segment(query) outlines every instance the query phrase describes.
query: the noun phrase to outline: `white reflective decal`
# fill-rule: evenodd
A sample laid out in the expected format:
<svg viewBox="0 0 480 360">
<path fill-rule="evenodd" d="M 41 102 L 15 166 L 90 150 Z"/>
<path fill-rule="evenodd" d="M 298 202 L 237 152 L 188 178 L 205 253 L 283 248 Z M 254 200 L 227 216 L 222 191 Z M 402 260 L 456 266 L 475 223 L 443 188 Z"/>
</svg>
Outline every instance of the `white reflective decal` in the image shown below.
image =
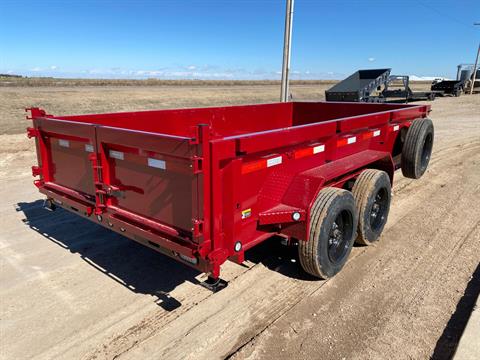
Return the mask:
<svg viewBox="0 0 480 360">
<path fill-rule="evenodd" d="M 85 151 L 88 152 L 92 152 L 90 153 L 94 152 L 94 148 L 93 145 L 89 144 L 85 144 Z"/>
<path fill-rule="evenodd" d="M 156 159 L 152 158 L 148 158 L 148 166 L 157 168 L 165 170 L 166 168 L 166 162 L 163 160 Z"/>
<path fill-rule="evenodd" d="M 399 125 L 395 125 L 393 128 L 394 131 L 398 131 L 399 129 Z"/>
<path fill-rule="evenodd" d="M 313 153 L 315 154 L 319 153 L 324 152 L 325 148 L 325 145 L 318 145 L 313 148 Z"/>
<path fill-rule="evenodd" d="M 348 137 L 347 143 L 350 144 L 355 143 L 356 141 L 356 137 L 350 137 L 349 139 Z"/>
<path fill-rule="evenodd" d="M 282 156 L 277 156 L 279 157 L 272 158 L 267 160 L 267 167 L 269 167 L 281 164 L 282 162 Z"/>
<path fill-rule="evenodd" d="M 63 147 L 69 147 L 70 145 L 69 141 L 68 140 L 60 139 L 59 138 L 58 143 L 59 145 Z"/>
<path fill-rule="evenodd" d="M 373 137 L 379 136 L 381 132 L 380 130 L 377 130 L 373 132 Z"/>
<path fill-rule="evenodd" d="M 190 263 L 195 265 L 196 263 L 197 265 L 197 258 L 191 258 L 185 255 L 181 254 L 179 254 L 179 257 L 185 261 L 189 262 Z"/>
<path fill-rule="evenodd" d="M 124 160 L 124 153 L 119 151 L 110 150 L 109 153 L 110 157 L 121 160 Z"/>
</svg>

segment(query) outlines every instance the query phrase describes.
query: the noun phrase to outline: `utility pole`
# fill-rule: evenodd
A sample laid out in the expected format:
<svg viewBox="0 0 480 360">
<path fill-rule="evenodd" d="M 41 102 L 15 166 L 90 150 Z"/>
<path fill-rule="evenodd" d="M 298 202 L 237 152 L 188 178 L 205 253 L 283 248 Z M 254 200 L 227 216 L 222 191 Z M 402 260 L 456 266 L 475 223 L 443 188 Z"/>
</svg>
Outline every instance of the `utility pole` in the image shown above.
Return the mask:
<svg viewBox="0 0 480 360">
<path fill-rule="evenodd" d="M 478 47 L 478 48 L 475 62 L 473 70 L 473 74 L 472 83 L 470 90 L 470 95 L 473 94 L 473 91 L 476 79 L 477 69 L 478 62 L 480 53 L 480 43 Z M 476 26 L 480 25 L 480 23 L 474 23 L 474 26 Z"/>
<path fill-rule="evenodd" d="M 281 95 L 280 102 L 287 102 L 289 95 L 289 78 L 290 62 L 291 44 L 292 26 L 293 16 L 294 0 L 286 0 L 286 9 L 285 24 L 284 39 L 283 62 L 282 70 L 281 91 Z"/>
</svg>

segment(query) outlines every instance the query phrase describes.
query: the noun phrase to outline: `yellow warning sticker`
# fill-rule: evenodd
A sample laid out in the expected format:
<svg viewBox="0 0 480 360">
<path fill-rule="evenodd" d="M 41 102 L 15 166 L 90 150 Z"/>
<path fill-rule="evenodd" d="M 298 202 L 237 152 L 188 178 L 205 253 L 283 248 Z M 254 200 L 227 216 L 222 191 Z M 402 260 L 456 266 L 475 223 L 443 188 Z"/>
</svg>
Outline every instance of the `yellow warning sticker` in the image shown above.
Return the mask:
<svg viewBox="0 0 480 360">
<path fill-rule="evenodd" d="M 251 216 L 251 208 L 247 208 L 249 209 L 242 210 L 242 219 L 245 219 Z"/>
</svg>

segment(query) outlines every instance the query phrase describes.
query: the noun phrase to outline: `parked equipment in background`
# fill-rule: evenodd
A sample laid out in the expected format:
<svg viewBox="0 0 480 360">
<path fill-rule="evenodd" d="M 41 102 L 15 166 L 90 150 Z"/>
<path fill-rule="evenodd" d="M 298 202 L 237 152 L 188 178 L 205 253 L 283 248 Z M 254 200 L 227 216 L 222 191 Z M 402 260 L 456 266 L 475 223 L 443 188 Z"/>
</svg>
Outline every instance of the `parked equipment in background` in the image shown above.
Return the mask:
<svg viewBox="0 0 480 360">
<path fill-rule="evenodd" d="M 408 102 L 422 100 L 434 100 L 436 93 L 433 91 L 413 91 L 409 85 L 409 77 L 405 75 L 390 75 L 391 69 L 370 69 L 368 70 L 360 70 L 351 75 L 329 89 L 325 91 L 326 101 L 333 101 L 362 102 Z"/>
<path fill-rule="evenodd" d="M 410 87 L 410 83 L 409 76 L 405 75 L 391 75 L 385 84 L 385 88 L 381 91 L 380 96 L 382 98 L 387 102 L 404 102 L 406 103 L 414 101 L 427 100 L 434 101 L 437 92 L 432 91 L 413 91 Z"/>
<path fill-rule="evenodd" d="M 64 116 L 53 116 L 38 108 L 29 109 L 33 126 L 27 129 L 28 137 L 35 137 L 38 165 L 31 167 L 35 185 L 47 198 L 45 205 L 51 210 L 60 207 L 127 237 L 209 275 L 206 287 L 216 291 L 226 285 L 219 278 L 221 265 L 229 259 L 242 264 L 247 250 L 275 235 L 293 244 L 298 243 L 300 263 L 307 273 L 322 278 L 333 277 L 346 262 L 355 240 L 367 245 L 378 240 L 388 217 L 394 171 L 401 168 L 404 176 L 417 179 L 425 173 L 430 159 L 434 136 L 432 121 L 427 118 L 431 108 L 426 105 L 286 102 L 260 105 Z"/>
<path fill-rule="evenodd" d="M 329 101 L 366 102 L 384 102 L 374 93 L 387 82 L 390 75 L 391 69 L 370 69 L 368 70 L 359 70 L 335 85 L 331 88 L 325 91 L 326 100 Z"/>
<path fill-rule="evenodd" d="M 445 80 L 431 84 L 431 90 L 440 92 L 439 96 L 440 95 L 446 95 L 446 94 L 455 96 L 456 97 L 460 96 L 464 90 L 464 85 L 465 85 L 463 81 L 455 80 Z"/>
<path fill-rule="evenodd" d="M 457 97 L 466 92 L 470 92 L 471 87 L 473 83 L 473 64 L 461 64 L 457 66 L 457 76 L 456 80 L 445 80 L 438 82 L 434 82 L 431 86 L 431 90 L 439 93 L 439 95 L 452 95 Z M 475 81 L 474 87 L 474 91 L 480 91 L 480 79 Z M 477 79 L 479 78 L 480 72 L 477 68 Z"/>
<path fill-rule="evenodd" d="M 480 91 L 480 68 L 478 65 L 476 68 L 476 73 L 474 77 L 474 64 L 463 64 L 458 66 L 461 67 L 461 71 L 459 71 L 461 79 L 465 79 L 465 84 L 464 89 L 465 93 L 478 92 Z"/>
</svg>

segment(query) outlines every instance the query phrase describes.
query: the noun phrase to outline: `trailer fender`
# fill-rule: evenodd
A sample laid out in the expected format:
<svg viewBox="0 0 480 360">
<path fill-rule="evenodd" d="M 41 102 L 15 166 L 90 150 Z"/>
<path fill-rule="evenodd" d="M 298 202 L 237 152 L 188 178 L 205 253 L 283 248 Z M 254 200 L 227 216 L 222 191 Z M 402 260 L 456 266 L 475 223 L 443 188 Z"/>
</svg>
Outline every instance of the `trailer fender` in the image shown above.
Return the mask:
<svg viewBox="0 0 480 360">
<path fill-rule="evenodd" d="M 385 171 L 389 176 L 391 182 L 393 181 L 394 167 L 394 163 L 390 153 L 381 151 L 367 150 L 308 170 L 298 174 L 293 178 L 287 190 L 282 198 L 282 204 L 288 206 L 291 211 L 298 209 L 304 210 L 301 221 L 296 224 L 282 228 L 282 233 L 288 236 L 292 236 L 300 240 L 306 240 L 310 229 L 310 214 L 312 206 L 318 194 L 325 186 L 344 187 L 349 180 L 354 179 L 366 168 L 371 168 Z M 292 218 L 289 223 L 295 223 Z"/>
</svg>

